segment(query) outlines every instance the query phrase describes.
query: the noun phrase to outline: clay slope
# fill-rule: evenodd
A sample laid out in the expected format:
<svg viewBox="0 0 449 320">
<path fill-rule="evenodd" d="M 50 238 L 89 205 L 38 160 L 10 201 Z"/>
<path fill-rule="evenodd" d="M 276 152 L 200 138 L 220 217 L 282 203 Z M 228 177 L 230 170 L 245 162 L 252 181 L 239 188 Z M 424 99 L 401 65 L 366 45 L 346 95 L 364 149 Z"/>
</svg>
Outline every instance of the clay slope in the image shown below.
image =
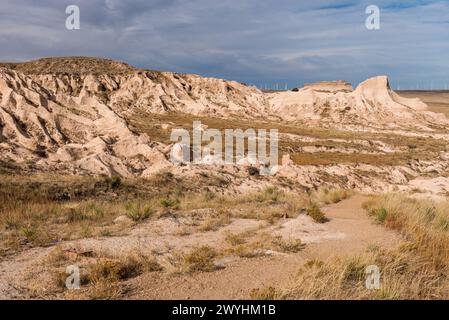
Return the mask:
<svg viewBox="0 0 449 320">
<path fill-rule="evenodd" d="M 140 70 L 125 74 L 58 74 L 46 73 L 28 75 L 31 79 L 54 94 L 58 100 L 79 97 L 81 93 L 87 93 L 103 103 L 125 118 L 138 111 L 153 113 L 184 112 L 196 115 L 226 117 L 236 116 L 250 118 L 278 118 L 288 121 L 302 121 L 317 126 L 328 126 L 346 129 L 352 127 L 358 128 L 367 126 L 379 129 L 413 129 L 432 130 L 447 126 L 448 122 L 444 116 L 426 112 L 427 106 L 418 99 L 407 99 L 400 97 L 390 89 L 387 77 L 372 78 L 362 83 L 354 90 L 348 83 L 340 81 L 311 84 L 295 92 L 282 92 L 271 94 L 265 94 L 253 87 L 249 87 L 237 82 L 186 74 Z"/>
<path fill-rule="evenodd" d="M 229 115 L 234 114 L 253 116 L 255 112 L 263 116 L 266 106 L 263 94 L 255 88 L 233 81 L 211 78 L 206 78 L 195 75 L 137 69 L 123 63 L 105 59 L 76 57 L 66 58 L 49 58 L 23 63 L 0 63 L 0 66 L 23 73 L 38 84 L 54 94 L 58 100 L 68 98 L 79 97 L 81 93 L 86 93 L 97 98 L 119 113 L 129 114 L 137 109 L 148 112 L 158 113 L 171 112 L 183 112 L 197 114 Z"/>
<path fill-rule="evenodd" d="M 406 99 L 398 96 L 389 86 L 388 78 L 384 76 L 368 79 L 359 85 L 354 91 L 350 91 L 343 83 L 324 83 L 307 86 L 297 91 L 270 94 L 268 98 L 272 112 L 283 115 L 284 119 L 292 121 L 294 120 L 307 122 L 312 125 L 318 125 L 330 127 L 338 127 L 344 129 L 352 128 L 369 127 L 380 129 L 413 129 L 430 130 L 447 127 L 448 122 L 445 116 L 426 111 L 428 107 L 418 99 Z"/>
<path fill-rule="evenodd" d="M 327 82 L 308 86 L 295 92 L 285 92 L 265 94 L 257 89 L 237 82 L 191 75 L 135 69 L 125 64 L 108 60 L 89 58 L 54 58 L 19 64 L 4 64 L 0 69 L 0 161 L 29 164 L 34 162 L 36 169 L 54 171 L 61 170 L 81 174 L 100 174 L 130 176 L 147 176 L 172 164 L 166 159 L 171 147 L 153 141 L 146 135 L 130 129 L 127 123 L 128 119 L 137 113 L 183 113 L 228 118 L 235 116 L 250 119 L 258 118 L 302 122 L 310 125 L 358 129 L 368 126 L 380 130 L 391 128 L 432 130 L 436 128 L 447 128 L 448 122 L 444 117 L 425 111 L 426 105 L 419 101 L 401 98 L 390 89 L 387 77 L 378 77 L 365 81 L 352 91 L 346 82 Z"/>
<path fill-rule="evenodd" d="M 167 159 L 167 146 L 152 142 L 148 136 L 133 132 L 129 129 L 126 119 L 138 111 L 149 113 L 181 112 L 205 115 L 227 116 L 234 114 L 253 115 L 257 113 L 263 115 L 264 101 L 260 91 L 236 82 L 188 75 L 134 69 L 126 65 L 108 60 L 90 59 L 84 65 L 82 59 L 57 58 L 21 64 L 5 64 L 0 69 L 0 159 L 8 162 L 21 163 L 35 163 L 37 169 L 56 171 L 61 170 L 79 173 L 130 176 L 147 176 L 170 165 Z M 88 67 L 93 67 L 92 72 L 87 72 Z"/>
<path fill-rule="evenodd" d="M 326 81 L 314 84 L 309 84 L 295 92 L 281 92 L 270 94 L 265 94 L 255 88 L 233 81 L 202 77 L 194 75 L 136 69 L 126 64 L 110 60 L 93 58 L 72 57 L 70 58 L 51 58 L 18 64 L 2 64 L 7 67 L 25 75 L 55 96 L 56 101 L 69 100 L 87 95 L 97 99 L 125 118 L 137 110 L 152 113 L 183 112 L 199 115 L 209 115 L 227 117 L 235 115 L 240 117 L 255 118 L 275 117 L 289 121 L 302 121 L 321 126 L 368 126 L 376 128 L 417 128 L 429 130 L 447 125 L 447 120 L 442 116 L 426 112 L 427 106 L 419 100 L 401 98 L 390 89 L 387 77 L 383 76 L 370 79 L 362 83 L 354 91 L 350 84 L 344 81 Z"/>
<path fill-rule="evenodd" d="M 56 170 L 60 169 L 77 173 L 116 174 L 124 176 L 139 174 L 146 175 L 157 166 L 162 166 L 168 164 L 163 154 L 151 142 L 149 138 L 143 135 L 136 135 L 129 130 L 124 120 L 116 114 L 113 110 L 93 96 L 85 88 L 81 89 L 78 96 L 65 95 L 53 92 L 43 87 L 28 76 L 16 71 L 0 68 L 0 151 L 2 159 L 18 163 L 35 162 L 37 168 Z"/>
<path fill-rule="evenodd" d="M 209 114 L 224 116 L 234 114 L 252 114 L 256 111 L 263 111 L 264 98 L 257 89 L 248 87 L 236 82 L 210 78 L 204 78 L 194 75 L 184 75 L 165 72 L 145 71 L 137 71 L 127 75 L 78 75 L 70 74 L 58 75 L 52 74 L 30 75 L 33 80 L 49 90 L 59 97 L 78 97 L 82 91 L 87 92 L 112 108 L 119 113 L 125 115 L 138 110 L 155 113 L 176 112 L 181 112 L 204 115 Z"/>
</svg>

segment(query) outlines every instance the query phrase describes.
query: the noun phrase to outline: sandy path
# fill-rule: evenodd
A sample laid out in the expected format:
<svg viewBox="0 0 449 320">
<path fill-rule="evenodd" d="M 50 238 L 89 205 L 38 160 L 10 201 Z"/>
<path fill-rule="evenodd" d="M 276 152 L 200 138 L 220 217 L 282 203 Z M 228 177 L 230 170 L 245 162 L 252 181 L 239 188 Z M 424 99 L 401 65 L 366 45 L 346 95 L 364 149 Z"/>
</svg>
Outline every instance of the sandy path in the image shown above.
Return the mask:
<svg viewBox="0 0 449 320">
<path fill-rule="evenodd" d="M 328 206 L 322 209 L 330 220 L 326 225 L 329 229 L 336 232 L 341 232 L 345 234 L 345 237 L 336 241 L 327 241 L 320 243 L 309 244 L 304 251 L 311 258 L 319 258 L 323 259 L 329 257 L 352 255 L 363 252 L 370 245 L 374 245 L 385 248 L 391 248 L 397 245 L 400 240 L 400 236 L 395 232 L 374 223 L 362 207 L 363 202 L 367 200 L 367 197 L 362 195 L 356 195 L 351 198 L 343 201 L 339 203 Z"/>
<path fill-rule="evenodd" d="M 395 233 L 373 223 L 362 208 L 362 203 L 366 200 L 366 196 L 356 195 L 349 199 L 323 208 L 330 221 L 321 225 L 311 223 L 311 219 L 303 215 L 295 219 L 288 219 L 278 229 L 271 229 L 273 233 L 300 239 L 306 244 L 305 249 L 295 254 L 285 254 L 279 253 L 274 255 L 248 259 L 234 258 L 225 258 L 225 268 L 211 273 L 198 273 L 191 275 L 175 275 L 167 273 L 148 273 L 126 281 L 126 287 L 132 289 L 126 296 L 132 299 L 244 299 L 249 297 L 251 289 L 269 286 L 283 287 L 288 285 L 294 275 L 305 261 L 315 258 L 324 260 L 337 256 L 353 255 L 363 252 L 370 245 L 388 248 L 393 247 L 399 243 L 400 237 Z M 33 268 L 52 248 L 34 248 L 0 262 L 0 298 L 6 299 L 23 297 L 22 293 L 15 288 L 14 281 L 20 275 Z M 83 243 L 116 251 L 126 243 L 141 242 L 158 246 L 157 238 L 152 238 L 152 228 L 158 227 L 159 221 L 155 226 L 143 224 L 123 237 L 100 239 L 83 239 L 72 243 Z M 221 240 L 218 233 L 193 234 L 193 239 L 199 238 L 203 244 L 215 244 Z M 167 241 L 187 241 L 187 238 L 174 239 L 168 236 Z M 240 221 L 233 226 L 238 227 Z"/>
<path fill-rule="evenodd" d="M 400 238 L 397 234 L 373 223 L 361 206 L 366 198 L 360 194 L 339 203 L 323 208 L 330 220 L 325 226 L 331 232 L 344 234 L 341 238 L 321 241 L 317 243 L 308 244 L 304 250 L 296 254 L 282 255 L 252 259 L 239 259 L 228 264 L 225 269 L 210 273 L 201 273 L 190 275 L 147 274 L 129 281 L 133 287 L 138 287 L 139 291 L 131 292 L 131 298 L 148 299 L 243 299 L 248 298 L 251 289 L 273 285 L 280 287 L 287 285 L 302 263 L 312 258 L 325 259 L 337 256 L 351 255 L 363 252 L 370 245 L 376 245 L 380 247 L 389 248 L 396 246 L 399 242 Z"/>
</svg>

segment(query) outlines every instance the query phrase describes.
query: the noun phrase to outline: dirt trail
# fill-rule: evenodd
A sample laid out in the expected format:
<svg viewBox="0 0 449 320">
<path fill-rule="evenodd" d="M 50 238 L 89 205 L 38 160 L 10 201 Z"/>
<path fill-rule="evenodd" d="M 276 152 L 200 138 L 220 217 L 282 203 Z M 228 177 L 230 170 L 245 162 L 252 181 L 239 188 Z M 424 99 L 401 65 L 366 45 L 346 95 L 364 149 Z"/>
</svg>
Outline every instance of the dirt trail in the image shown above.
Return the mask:
<svg viewBox="0 0 449 320">
<path fill-rule="evenodd" d="M 368 245 L 373 245 L 385 248 L 391 248 L 398 244 L 400 237 L 397 233 L 375 224 L 362 207 L 363 202 L 367 201 L 367 197 L 362 195 L 356 195 L 342 202 L 328 206 L 322 209 L 330 220 L 326 225 L 330 230 L 345 233 L 345 237 L 336 241 L 328 241 L 320 243 L 316 243 L 308 245 L 304 252 L 309 253 L 311 258 L 319 258 L 323 259 L 329 257 L 351 255 L 360 253 L 367 249 Z"/>
<path fill-rule="evenodd" d="M 165 272 L 156 272 L 144 274 L 123 283 L 129 290 L 127 297 L 133 299 L 242 299 L 249 298 L 250 289 L 269 286 L 286 287 L 301 265 L 307 260 L 316 258 L 324 260 L 337 256 L 353 255 L 364 252 L 370 244 L 389 249 L 395 246 L 401 241 L 399 235 L 373 223 L 362 208 L 362 204 L 367 198 L 360 194 L 338 203 L 323 208 L 330 221 L 324 224 L 315 224 L 309 217 L 302 215 L 295 219 L 288 219 L 279 226 L 268 230 L 286 237 L 300 238 L 306 245 L 299 253 L 291 254 L 273 252 L 270 256 L 250 258 L 225 257 L 222 262 L 225 268 L 214 272 L 189 274 L 172 274 Z M 24 297 L 12 281 L 35 267 L 48 253 L 53 248 L 34 248 L 0 262 L 0 298 L 6 299 Z M 91 238 L 72 242 L 79 244 L 83 243 L 98 248 L 108 248 L 113 251 L 133 242 L 141 241 L 149 245 L 158 245 L 157 238 L 153 238 L 152 224 L 144 224 L 125 236 L 102 239 Z M 220 241 L 220 236 L 225 228 L 216 233 L 193 235 L 193 239 L 201 239 L 203 245 L 209 245 Z M 186 242 L 190 238 L 186 237 L 178 240 Z M 172 236 L 166 240 L 174 241 Z"/>
<path fill-rule="evenodd" d="M 131 298 L 156 299 L 243 299 L 248 298 L 251 289 L 273 285 L 277 287 L 281 287 L 288 284 L 301 265 L 306 261 L 313 258 L 328 259 L 332 257 L 349 255 L 361 253 L 370 245 L 375 245 L 385 248 L 391 248 L 397 245 L 400 239 L 399 235 L 373 223 L 361 205 L 367 198 L 360 194 L 336 204 L 328 206 L 324 209 L 330 221 L 324 225 L 330 233 L 341 233 L 343 236 L 336 239 L 324 240 L 314 243 L 308 244 L 304 250 L 296 254 L 284 254 L 268 257 L 248 259 L 240 259 L 230 263 L 226 268 L 212 273 L 199 273 L 192 276 L 182 275 L 148 274 L 130 281 L 130 283 L 140 288 L 138 292 L 131 293 Z"/>
</svg>

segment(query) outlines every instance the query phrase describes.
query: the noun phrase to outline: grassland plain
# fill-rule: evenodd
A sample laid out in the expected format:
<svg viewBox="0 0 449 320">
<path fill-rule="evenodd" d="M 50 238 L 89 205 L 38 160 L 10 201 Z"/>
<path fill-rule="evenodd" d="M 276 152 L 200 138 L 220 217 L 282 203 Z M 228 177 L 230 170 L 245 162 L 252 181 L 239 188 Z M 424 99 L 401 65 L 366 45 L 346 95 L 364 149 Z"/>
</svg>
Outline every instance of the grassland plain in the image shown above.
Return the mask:
<svg viewBox="0 0 449 320">
<path fill-rule="evenodd" d="M 433 111 L 446 113 L 447 92 L 403 92 L 401 97 L 391 90 L 387 77 L 381 76 L 364 81 L 354 90 L 342 82 L 312 85 L 292 91 L 264 93 L 253 87 L 236 82 L 184 74 L 137 69 L 119 62 L 93 58 L 71 57 L 43 59 L 27 63 L 1 64 L 0 73 L 0 298 L 124 299 L 129 298 L 166 299 L 258 298 L 271 299 L 421 299 L 447 298 L 448 238 L 447 195 L 449 191 L 448 119 L 431 111 L 421 100 L 403 98 L 422 98 Z M 173 145 L 169 135 L 174 128 L 185 128 L 191 132 L 194 121 L 201 121 L 206 129 L 277 129 L 279 133 L 279 171 L 274 176 L 262 176 L 257 165 L 171 164 L 168 157 Z M 382 289 L 373 292 L 364 287 L 365 267 L 376 264 L 382 272 Z M 67 266 L 74 265 L 80 270 L 81 290 L 68 290 L 65 285 Z"/>
</svg>

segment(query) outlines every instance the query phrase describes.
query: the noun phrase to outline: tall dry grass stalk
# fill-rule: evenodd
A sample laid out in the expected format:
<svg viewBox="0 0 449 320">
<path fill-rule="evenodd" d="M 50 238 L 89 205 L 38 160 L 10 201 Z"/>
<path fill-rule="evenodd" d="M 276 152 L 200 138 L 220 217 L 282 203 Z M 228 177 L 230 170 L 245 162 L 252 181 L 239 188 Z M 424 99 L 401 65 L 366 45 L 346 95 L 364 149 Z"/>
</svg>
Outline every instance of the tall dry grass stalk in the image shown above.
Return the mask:
<svg viewBox="0 0 449 320">
<path fill-rule="evenodd" d="M 292 284 L 287 288 L 263 288 L 252 292 L 251 298 L 278 299 L 449 299 L 449 202 L 436 202 L 429 200 L 418 200 L 399 194 L 387 194 L 373 197 L 363 205 L 376 222 L 401 233 L 405 240 L 396 249 L 390 250 L 375 248 L 369 248 L 366 253 L 358 256 L 331 260 L 327 262 L 312 260 L 306 263 L 300 270 Z M 381 285 L 379 290 L 368 290 L 365 285 L 366 278 L 365 269 L 371 265 L 379 266 L 381 273 Z"/>
</svg>

